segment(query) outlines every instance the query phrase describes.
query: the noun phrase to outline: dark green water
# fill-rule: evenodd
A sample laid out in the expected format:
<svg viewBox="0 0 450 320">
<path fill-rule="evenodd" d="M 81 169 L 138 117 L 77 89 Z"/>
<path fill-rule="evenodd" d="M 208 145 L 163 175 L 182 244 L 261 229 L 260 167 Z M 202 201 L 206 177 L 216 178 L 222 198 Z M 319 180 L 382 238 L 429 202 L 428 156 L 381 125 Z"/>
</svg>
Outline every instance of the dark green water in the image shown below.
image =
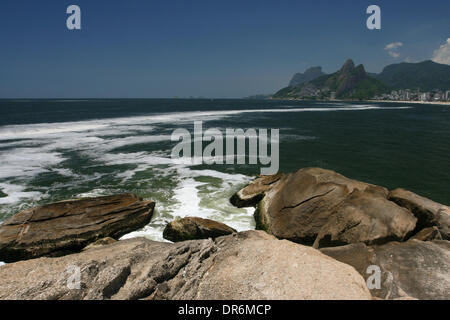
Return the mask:
<svg viewBox="0 0 450 320">
<path fill-rule="evenodd" d="M 253 227 L 252 211 L 233 208 L 228 203 L 228 197 L 260 171 L 259 165 L 209 165 L 191 166 L 173 163 L 170 158 L 170 151 L 176 143 L 169 138 L 175 128 L 192 129 L 194 121 L 202 119 L 204 128 L 243 128 L 280 128 L 280 171 L 287 172 L 312 165 L 334 170 L 349 177 L 392 188 L 403 187 L 442 203 L 450 204 L 450 107 L 432 105 L 367 104 L 296 102 L 288 101 L 218 100 L 172 100 L 0 100 L 0 220 L 30 206 L 75 197 L 123 192 L 133 192 L 157 202 L 157 212 L 152 222 L 139 233 L 159 240 L 165 223 L 177 216 L 195 215 L 221 220 L 241 230 Z"/>
</svg>

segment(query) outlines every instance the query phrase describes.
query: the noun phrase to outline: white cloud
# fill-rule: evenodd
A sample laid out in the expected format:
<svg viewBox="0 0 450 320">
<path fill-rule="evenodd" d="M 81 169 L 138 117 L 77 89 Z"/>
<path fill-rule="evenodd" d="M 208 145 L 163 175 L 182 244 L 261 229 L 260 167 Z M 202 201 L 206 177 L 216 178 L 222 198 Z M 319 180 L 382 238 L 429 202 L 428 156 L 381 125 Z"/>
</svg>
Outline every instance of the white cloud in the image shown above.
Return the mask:
<svg viewBox="0 0 450 320">
<path fill-rule="evenodd" d="M 397 58 L 401 55 L 400 54 L 398 51 L 399 48 L 403 46 L 403 43 L 401 42 L 395 42 L 387 45 L 385 45 L 387 46 L 383 49 L 388 52 L 388 54 L 395 58 Z"/>
<path fill-rule="evenodd" d="M 393 51 L 388 51 L 389 55 L 390 55 L 395 58 L 398 58 L 400 55 L 400 53 Z"/>
<path fill-rule="evenodd" d="M 442 45 L 441 45 L 439 49 L 435 50 L 433 54 L 432 60 L 437 63 L 446 64 L 450 65 L 450 38 L 448 38 L 446 42 Z"/>
<path fill-rule="evenodd" d="M 393 42 L 395 43 L 391 43 L 387 45 L 386 44 L 385 50 L 389 50 L 398 48 L 404 45 L 403 44 L 402 42 Z"/>
</svg>

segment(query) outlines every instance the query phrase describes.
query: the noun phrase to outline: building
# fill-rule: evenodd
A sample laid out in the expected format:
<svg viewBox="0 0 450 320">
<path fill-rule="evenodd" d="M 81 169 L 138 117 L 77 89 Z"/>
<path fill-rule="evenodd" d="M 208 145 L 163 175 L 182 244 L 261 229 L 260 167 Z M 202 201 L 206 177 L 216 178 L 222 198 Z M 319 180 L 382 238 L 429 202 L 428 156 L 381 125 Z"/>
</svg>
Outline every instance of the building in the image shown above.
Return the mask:
<svg viewBox="0 0 450 320">
<path fill-rule="evenodd" d="M 423 92 L 420 96 L 420 100 L 423 101 L 429 101 L 431 98 L 431 94 L 428 92 L 424 93 Z"/>
</svg>

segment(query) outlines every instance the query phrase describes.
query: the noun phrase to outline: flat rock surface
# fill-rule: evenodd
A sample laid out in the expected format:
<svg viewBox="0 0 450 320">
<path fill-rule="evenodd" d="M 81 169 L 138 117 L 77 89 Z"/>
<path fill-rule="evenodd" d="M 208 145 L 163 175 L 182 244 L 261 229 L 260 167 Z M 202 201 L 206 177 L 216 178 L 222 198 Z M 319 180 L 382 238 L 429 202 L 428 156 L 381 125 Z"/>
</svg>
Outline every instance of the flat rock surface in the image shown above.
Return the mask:
<svg viewBox="0 0 450 320">
<path fill-rule="evenodd" d="M 409 297 L 427 300 L 450 300 L 450 242 L 445 240 L 423 241 L 413 239 L 406 242 L 392 242 L 377 246 L 367 246 L 363 244 L 354 244 L 331 248 L 326 248 L 319 250 L 335 259 L 353 266 L 366 279 L 374 273 L 367 273 L 369 266 L 379 266 L 381 273 L 380 289 L 375 288 L 371 290 L 372 295 L 384 299 L 393 299 Z"/>
<path fill-rule="evenodd" d="M 57 258 L 41 258 L 8 264 L 0 267 L 0 299 L 224 299 L 228 300 L 239 299 L 372 299 L 363 279 L 354 268 L 331 258 L 314 249 L 283 240 L 279 240 L 261 231 L 248 231 L 214 239 L 196 240 L 174 243 L 162 243 L 140 238 L 118 241 L 112 244 Z M 79 269 L 79 289 L 75 280 Z"/>
<path fill-rule="evenodd" d="M 117 239 L 123 235 L 145 226 L 151 219 L 155 203 L 151 201 L 144 201 L 131 193 L 110 196 L 64 201 L 25 210 L 13 216 L 0 225 L 0 261 L 10 262 L 44 256 L 56 256 L 78 251 L 90 243 L 105 237 L 111 237 Z"/>
</svg>

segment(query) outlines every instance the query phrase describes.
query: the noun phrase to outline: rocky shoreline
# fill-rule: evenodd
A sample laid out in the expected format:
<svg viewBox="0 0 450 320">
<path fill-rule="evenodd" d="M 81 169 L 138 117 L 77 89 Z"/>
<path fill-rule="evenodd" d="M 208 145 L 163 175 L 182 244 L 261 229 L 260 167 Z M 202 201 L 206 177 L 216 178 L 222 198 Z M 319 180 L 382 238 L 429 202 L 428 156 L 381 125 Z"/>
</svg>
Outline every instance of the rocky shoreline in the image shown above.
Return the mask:
<svg viewBox="0 0 450 320">
<path fill-rule="evenodd" d="M 192 216 L 171 221 L 164 231 L 164 237 L 172 242 L 157 242 L 142 238 L 119 240 L 122 235 L 141 228 L 150 222 L 155 205 L 154 201 L 145 201 L 131 194 L 63 201 L 23 211 L 6 220 L 0 227 L 0 261 L 9 262 L 0 267 L 0 299 L 253 299 L 450 299 L 450 208 L 403 189 L 390 189 L 350 179 L 332 171 L 318 168 L 305 168 L 293 173 L 259 177 L 231 197 L 229 202 L 238 207 L 255 207 L 255 219 L 258 230 L 239 232 L 219 222 Z M 71 267 L 79 271 L 78 287 L 69 286 Z"/>
</svg>

